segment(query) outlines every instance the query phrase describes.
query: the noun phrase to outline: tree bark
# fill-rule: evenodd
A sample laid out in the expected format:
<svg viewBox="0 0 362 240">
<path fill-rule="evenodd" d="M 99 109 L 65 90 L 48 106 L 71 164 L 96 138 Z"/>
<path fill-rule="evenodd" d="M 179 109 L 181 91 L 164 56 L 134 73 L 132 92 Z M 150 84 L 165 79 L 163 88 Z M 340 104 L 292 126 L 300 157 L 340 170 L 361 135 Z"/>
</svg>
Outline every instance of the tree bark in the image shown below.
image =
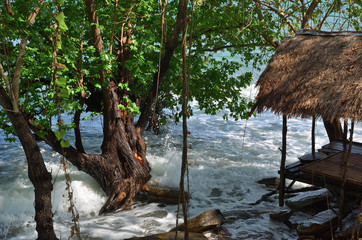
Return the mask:
<svg viewBox="0 0 362 240">
<path fill-rule="evenodd" d="M 5 80 L 7 87 L 7 91 L 0 85 L 0 104 L 5 111 L 23 147 L 26 157 L 28 165 L 28 176 L 34 187 L 35 197 L 35 216 L 36 228 L 39 240 L 50 240 L 57 239 L 53 226 L 53 218 L 51 196 L 51 192 L 53 189 L 51 172 L 50 174 L 47 170 L 44 161 L 34 135 L 32 133 L 23 114 L 21 113 L 19 105 L 19 88 L 22 65 L 27 42 L 27 37 L 22 37 L 20 43 L 20 48 L 17 56 L 12 83 L 11 85 L 4 70 L 0 62 L 0 69 L 1 77 Z M 30 26 L 34 23 L 35 19 L 39 12 L 40 7 L 34 7 L 27 20 L 27 22 Z M 42 5 L 45 1 L 39 0 L 37 4 Z M 10 8 L 10 1 L 7 1 L 9 6 Z"/>
<path fill-rule="evenodd" d="M 89 168 L 88 164 L 84 166 L 88 172 L 93 172 L 92 176 L 99 182 L 109 198 L 99 213 L 107 213 L 125 207 L 133 202 L 135 194 L 139 192 L 144 184 L 150 179 L 150 168 L 146 158 L 146 147 L 141 135 L 141 132 L 136 129 L 133 123 L 133 116 L 124 112 L 118 107 L 121 101 L 117 91 L 117 84 L 112 80 L 106 78 L 105 70 L 101 70 L 100 75 L 103 83 L 102 92 L 104 105 L 103 110 L 104 123 L 103 132 L 102 155 L 93 157 L 95 164 L 99 166 L 97 170 Z M 104 49 L 100 28 L 98 28 L 98 18 L 96 13 L 94 0 L 85 0 L 89 21 L 91 24 L 91 30 L 94 46 L 99 57 Z M 78 161 L 74 158 L 73 161 Z"/>
<path fill-rule="evenodd" d="M 12 111 L 12 106 L 11 101 L 2 87 L 0 90 L 0 104 L 5 110 L 13 126 L 25 152 L 28 165 L 28 176 L 35 189 L 35 213 L 36 229 L 38 233 L 38 240 L 48 240 L 57 239 L 53 226 L 53 218 L 51 198 L 51 192 L 53 189 L 52 181 L 52 176 L 47 170 L 39 148 L 33 134 L 32 134 L 28 125 L 22 114 L 19 112 Z"/>
<path fill-rule="evenodd" d="M 54 232 L 53 223 L 53 218 L 51 198 L 51 192 L 53 189 L 52 181 L 52 176 L 47 170 L 39 148 L 26 122 L 20 113 L 14 113 L 9 116 L 23 147 L 25 152 L 28 164 L 28 176 L 35 188 L 35 213 L 36 229 L 38 233 L 38 239 L 48 240 L 57 238 Z"/>
<path fill-rule="evenodd" d="M 142 134 L 144 130 L 144 124 L 135 125 L 133 115 L 124 111 L 119 108 L 119 104 L 122 103 L 123 96 L 117 89 L 117 82 L 113 79 L 108 79 L 105 70 L 100 70 L 100 79 L 103 84 L 101 95 L 103 103 L 103 140 L 101 148 L 102 153 L 98 155 L 94 154 L 87 154 L 81 146 L 77 143 L 77 148 L 72 147 L 62 148 L 60 142 L 51 129 L 45 130 L 40 126 L 34 123 L 34 117 L 26 113 L 21 109 L 19 115 L 15 115 L 17 119 L 22 117 L 23 121 L 17 120 L 22 127 L 27 126 L 29 132 L 31 131 L 35 133 L 46 132 L 46 134 L 39 134 L 45 142 L 57 152 L 63 155 L 75 166 L 80 170 L 88 174 L 94 178 L 109 197 L 105 204 L 100 210 L 100 214 L 107 213 L 124 208 L 133 202 L 135 195 L 141 191 L 142 186 L 148 182 L 150 178 L 150 167 L 146 158 L 146 146 L 142 138 Z M 47 205 L 50 200 L 51 182 L 51 175 L 46 171 L 43 160 L 40 154 L 31 154 L 30 159 L 37 158 L 28 165 L 36 166 L 40 168 L 39 172 L 35 172 L 30 168 L 31 174 L 39 174 L 35 176 L 31 176 L 32 181 L 45 192 L 36 193 L 41 197 L 36 197 L 37 201 L 42 199 L 47 201 L 43 206 L 45 209 L 44 214 L 36 217 L 37 220 L 41 220 L 51 216 L 51 206 Z M 182 27 L 187 15 L 187 0 L 180 0 L 179 5 L 180 12 L 177 17 L 173 32 L 165 45 L 166 51 L 161 63 L 160 76 L 163 78 L 170 65 L 173 53 L 180 44 L 178 38 L 181 33 Z M 99 57 L 104 50 L 102 38 L 97 15 L 94 0 L 84 0 L 89 20 L 91 24 L 91 32 L 94 46 Z M 155 89 L 153 86 L 149 92 L 151 105 L 154 98 Z M 151 112 L 147 109 L 143 111 L 142 116 L 148 117 Z M 31 151 L 36 151 L 36 144 L 28 144 Z M 53 229 L 44 223 L 38 229 Z M 31 136 L 20 131 L 18 136 L 23 135 L 27 138 Z M 52 220 L 48 218 L 47 222 L 52 226 Z M 4 100 L 0 93 L 0 104 Z M 8 113 L 15 119 L 14 113 L 10 112 Z M 45 239 L 54 239 L 51 235 Z M 13 109 L 11 104 L 10 108 L 4 107 L 4 109 Z M 49 197 L 43 195 L 48 191 Z M 4 87 L 0 91 L 6 93 Z M 37 209 L 40 209 L 40 205 L 36 205 Z M 153 79 L 154 85 L 158 82 Z"/>
<path fill-rule="evenodd" d="M 330 142 L 343 138 L 343 133 L 341 125 L 339 120 L 337 119 L 336 119 L 332 121 L 327 120 L 323 119 L 324 125 Z"/>
<path fill-rule="evenodd" d="M 312 16 L 312 15 L 314 11 L 318 5 L 318 1 L 317 0 L 313 0 L 310 4 L 306 13 L 304 14 L 303 19 L 301 25 L 301 29 L 306 29 L 308 25 L 308 22 Z"/>
<path fill-rule="evenodd" d="M 90 155 L 79 153 L 73 148 L 64 149 L 67 158 L 79 168 L 88 173 L 95 178 L 109 197 L 99 213 L 106 213 L 123 208 L 132 203 L 136 193 L 140 192 L 142 187 L 150 178 L 150 168 L 146 158 L 146 146 L 142 138 L 142 134 L 145 128 L 145 121 L 142 119 L 148 119 L 151 113 L 151 107 L 156 95 L 157 73 L 156 73 L 153 81 L 153 85 L 149 93 L 146 106 L 143 110 L 137 125 L 135 127 L 133 115 L 121 110 L 118 106 L 122 102 L 123 95 L 118 92 L 115 80 L 107 79 L 105 70 L 101 70 L 100 75 L 100 79 L 103 83 L 102 91 L 103 99 L 103 115 L 104 119 L 102 151 L 101 155 Z M 162 79 L 169 67 L 174 50 L 180 45 L 178 38 L 180 34 L 187 15 L 187 0 L 179 0 L 179 11 L 174 28 L 174 30 L 169 39 L 165 44 L 166 52 L 161 62 L 160 79 Z M 84 0 L 87 10 L 89 22 L 91 23 L 91 32 L 94 46 L 98 55 L 101 55 L 104 48 L 100 29 L 98 27 L 99 24 L 94 0 Z M 125 75 L 125 69 L 122 69 L 122 79 L 127 78 Z M 120 50 L 125 57 L 128 54 L 124 51 L 126 48 Z M 49 139 L 49 143 L 53 142 L 57 139 Z M 53 146 L 59 148 L 59 144 L 55 144 L 58 146 Z M 51 134 L 46 135 L 49 138 Z"/>
</svg>

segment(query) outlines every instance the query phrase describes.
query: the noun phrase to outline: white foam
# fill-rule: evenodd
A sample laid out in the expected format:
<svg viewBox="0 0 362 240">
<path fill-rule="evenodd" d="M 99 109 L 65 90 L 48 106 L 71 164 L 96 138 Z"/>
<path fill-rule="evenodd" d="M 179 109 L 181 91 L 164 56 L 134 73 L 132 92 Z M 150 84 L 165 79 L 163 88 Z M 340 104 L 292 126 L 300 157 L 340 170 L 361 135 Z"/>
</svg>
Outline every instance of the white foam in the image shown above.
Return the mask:
<svg viewBox="0 0 362 240">
<path fill-rule="evenodd" d="M 226 122 L 222 120 L 222 114 L 215 116 L 204 115 L 202 111 L 196 110 L 194 116 L 189 119 L 189 129 L 191 133 L 188 140 L 191 147 L 188 154 L 191 198 L 189 213 L 191 217 L 211 208 L 217 208 L 222 211 L 243 210 L 252 211 L 277 208 L 277 202 L 266 202 L 252 208 L 249 203 L 254 202 L 268 191 L 264 186 L 256 183 L 260 179 L 276 176 L 279 168 L 282 124 L 281 118 L 268 112 L 250 120 L 232 121 Z M 97 213 L 107 198 L 95 181 L 69 164 L 68 170 L 71 174 L 73 192 L 75 205 L 80 215 L 80 225 L 82 234 L 91 238 L 116 239 L 147 235 L 170 230 L 175 225 L 177 206 L 164 206 L 156 204 L 137 203 L 131 210 L 119 212 L 105 216 L 98 216 Z M 3 157 L 0 161 L 0 178 L 2 182 L 0 189 L 2 193 L 0 197 L 0 236 L 16 239 L 36 239 L 33 202 L 33 188 L 27 176 L 26 163 L 23 151 L 18 145 L 6 144 L 0 148 Z M 151 166 L 153 179 L 165 186 L 178 187 L 179 183 L 182 146 L 182 124 L 176 125 L 171 122 L 159 136 L 151 136 L 146 133 L 145 140 L 148 146 L 147 157 Z M 65 190 L 65 178 L 58 154 L 54 155 L 48 146 L 41 145 L 47 168 L 56 179 L 52 196 L 55 229 L 58 237 L 64 239 L 69 237 L 72 216 L 67 212 L 69 205 L 67 198 L 68 194 Z M 285 238 L 294 240 L 296 236 L 284 225 L 270 221 L 265 213 L 249 219 L 240 219 L 226 226 L 235 238 L 249 233 L 270 234 L 277 239 Z M 298 157 L 310 151 L 311 119 L 289 119 L 288 126 L 287 164 L 296 161 Z M 99 152 L 99 144 L 102 139 L 99 133 L 99 119 L 88 125 L 89 135 L 85 132 L 86 146 L 93 152 Z M 316 149 L 328 142 L 322 122 L 318 121 L 316 131 Z M 362 125 L 357 123 L 354 140 L 361 141 L 362 136 Z"/>
</svg>

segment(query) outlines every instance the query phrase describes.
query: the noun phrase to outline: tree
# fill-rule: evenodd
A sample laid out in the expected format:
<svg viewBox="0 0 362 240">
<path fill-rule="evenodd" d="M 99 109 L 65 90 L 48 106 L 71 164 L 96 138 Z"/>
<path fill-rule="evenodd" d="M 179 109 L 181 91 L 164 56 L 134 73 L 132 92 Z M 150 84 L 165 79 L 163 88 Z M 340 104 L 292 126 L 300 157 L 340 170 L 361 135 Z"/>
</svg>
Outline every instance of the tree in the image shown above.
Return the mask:
<svg viewBox="0 0 362 240">
<path fill-rule="evenodd" d="M 356 4 L 347 5 L 338 1 L 329 1 L 324 5 L 317 2 L 291 1 L 234 1 L 226 0 L 190 1 L 186 0 L 172 1 L 108 1 L 89 0 L 79 1 L 6 1 L 0 2 L 1 16 L 0 20 L 1 84 L 0 92 L 1 118 L 1 127 L 9 136 L 14 135 L 20 139 L 28 160 L 29 176 L 35 188 L 36 200 L 36 217 L 39 239 L 55 239 L 51 218 L 51 175 L 46 169 L 36 141 L 40 139 L 66 158 L 74 165 L 94 178 L 109 197 L 99 213 L 106 213 L 121 209 L 131 204 L 135 196 L 150 178 L 150 168 L 146 158 L 146 146 L 141 136 L 149 124 L 154 125 L 157 120 L 154 116 L 156 109 L 166 107 L 174 110 L 176 121 L 181 115 L 180 109 L 182 84 L 180 80 L 182 33 L 185 23 L 192 30 L 186 39 L 192 43 L 191 52 L 187 57 L 189 61 L 190 83 L 189 100 L 198 101 L 200 108 L 210 114 L 215 114 L 222 109 L 228 109 L 223 118 L 246 118 L 252 102 L 241 95 L 241 90 L 252 82 L 252 74 L 247 72 L 239 76 L 233 76 L 241 68 L 250 64 L 257 66 L 266 60 L 269 52 L 274 50 L 283 36 L 283 32 L 294 31 L 299 23 L 304 27 L 321 18 L 324 23 L 330 14 L 349 7 L 352 21 L 358 22 Z M 99 115 L 103 117 L 103 140 L 100 154 L 88 154 L 83 146 L 81 134 L 81 115 L 86 112 L 91 112 L 83 120 Z M 61 118 L 65 114 L 72 115 L 72 122 L 67 122 Z M 74 145 L 69 141 L 70 130 L 74 130 Z M 329 13 L 324 15 L 322 10 L 327 8 Z M 222 52 L 224 57 L 217 56 L 216 52 Z M 189 106 L 189 115 L 193 114 Z"/>
<path fill-rule="evenodd" d="M 51 192 L 53 187 L 51 181 L 51 175 L 46 168 L 40 150 L 22 113 L 19 101 L 20 95 L 19 84 L 21 76 L 22 59 L 24 55 L 27 41 L 27 36 L 21 36 L 20 45 L 16 60 L 12 79 L 9 79 L 1 63 L 0 64 L 0 72 L 4 84 L 0 89 L 0 104 L 5 111 L 10 122 L 24 149 L 28 163 L 28 175 L 35 188 L 35 207 L 36 211 L 35 220 L 38 223 L 36 228 L 39 234 L 38 239 L 56 239 L 53 226 L 53 215 L 51 205 Z M 40 9 L 37 5 L 25 20 L 28 25 L 32 25 Z M 9 15 L 13 15 L 9 1 L 7 6 L 7 12 Z M 39 1 L 39 5 L 43 4 L 43 1 Z"/>
</svg>

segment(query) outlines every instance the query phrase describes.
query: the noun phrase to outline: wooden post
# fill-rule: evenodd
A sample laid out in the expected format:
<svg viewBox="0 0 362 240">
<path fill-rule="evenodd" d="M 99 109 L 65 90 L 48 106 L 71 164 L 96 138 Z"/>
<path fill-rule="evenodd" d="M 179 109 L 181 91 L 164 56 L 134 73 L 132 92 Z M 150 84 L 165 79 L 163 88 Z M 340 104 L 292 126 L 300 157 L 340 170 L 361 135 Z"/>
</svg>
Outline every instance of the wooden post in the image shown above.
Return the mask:
<svg viewBox="0 0 362 240">
<path fill-rule="evenodd" d="M 347 178 L 348 168 L 347 170 L 353 144 L 353 139 L 354 125 L 354 121 L 352 121 L 351 124 L 350 137 L 349 146 L 347 154 L 344 154 L 343 159 L 343 167 L 344 167 L 343 171 L 341 187 L 340 192 L 340 200 L 338 216 L 338 226 L 341 227 L 342 227 L 343 214 L 344 202 L 344 188 Z"/>
<path fill-rule="evenodd" d="M 282 141 L 282 154 L 280 168 L 280 176 L 279 195 L 279 206 L 284 206 L 284 202 L 285 186 L 285 176 L 284 172 L 286 159 L 286 154 L 287 136 L 287 116 L 285 115 L 283 115 L 283 122 Z"/>
<path fill-rule="evenodd" d="M 315 125 L 316 119 L 315 115 L 313 115 L 312 124 L 312 134 L 311 136 L 312 140 L 311 138 L 312 142 L 312 156 L 314 161 L 315 157 Z"/>
<path fill-rule="evenodd" d="M 347 143 L 348 127 L 348 120 L 346 119 L 344 119 L 344 124 L 343 137 L 343 141 L 344 151 L 348 150 L 347 149 Z"/>
</svg>

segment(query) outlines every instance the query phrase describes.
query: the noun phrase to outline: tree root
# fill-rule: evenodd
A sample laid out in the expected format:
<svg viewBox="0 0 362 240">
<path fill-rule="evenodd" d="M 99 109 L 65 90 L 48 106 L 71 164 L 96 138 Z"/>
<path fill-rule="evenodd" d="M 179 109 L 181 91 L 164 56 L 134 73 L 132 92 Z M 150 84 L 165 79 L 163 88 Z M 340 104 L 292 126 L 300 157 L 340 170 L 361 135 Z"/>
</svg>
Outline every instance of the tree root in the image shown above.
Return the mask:
<svg viewBox="0 0 362 240">
<path fill-rule="evenodd" d="M 131 184 L 127 183 L 123 188 L 120 188 L 114 191 L 100 210 L 98 215 L 106 214 L 112 212 L 113 212 L 119 209 L 123 209 L 128 206 L 133 202 L 134 195 L 134 190 L 132 190 Z"/>
</svg>

